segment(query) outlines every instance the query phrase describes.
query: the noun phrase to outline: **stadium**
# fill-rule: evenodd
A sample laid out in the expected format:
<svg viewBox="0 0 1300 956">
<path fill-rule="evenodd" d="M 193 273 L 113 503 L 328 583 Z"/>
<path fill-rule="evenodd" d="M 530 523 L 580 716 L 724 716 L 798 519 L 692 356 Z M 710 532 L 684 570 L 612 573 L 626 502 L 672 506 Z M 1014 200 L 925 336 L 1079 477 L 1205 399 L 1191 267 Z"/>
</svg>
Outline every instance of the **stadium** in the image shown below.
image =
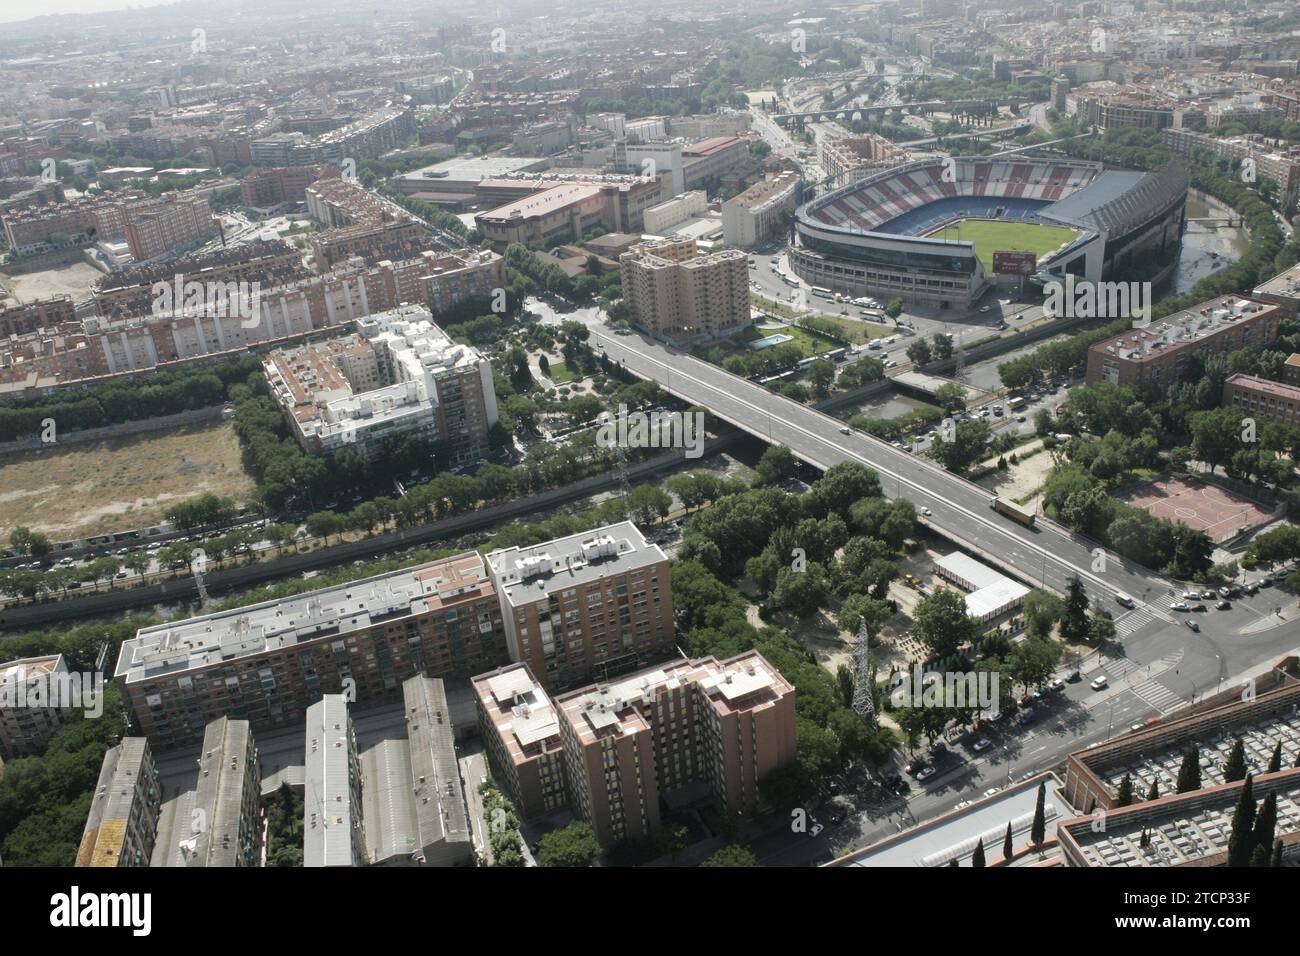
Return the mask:
<svg viewBox="0 0 1300 956">
<path fill-rule="evenodd" d="M 1184 169 L 1172 164 L 1150 173 L 1105 168 L 1099 163 L 1066 159 L 936 158 L 904 164 L 876 173 L 815 199 L 798 210 L 789 260 L 793 271 L 811 285 L 854 296 L 868 294 L 936 308 L 970 309 L 991 286 L 995 252 L 1022 252 L 1019 265 L 1037 284 L 1070 274 L 1091 281 L 1110 279 L 1161 281 L 1173 270 L 1181 243 L 1188 182 Z"/>
</svg>

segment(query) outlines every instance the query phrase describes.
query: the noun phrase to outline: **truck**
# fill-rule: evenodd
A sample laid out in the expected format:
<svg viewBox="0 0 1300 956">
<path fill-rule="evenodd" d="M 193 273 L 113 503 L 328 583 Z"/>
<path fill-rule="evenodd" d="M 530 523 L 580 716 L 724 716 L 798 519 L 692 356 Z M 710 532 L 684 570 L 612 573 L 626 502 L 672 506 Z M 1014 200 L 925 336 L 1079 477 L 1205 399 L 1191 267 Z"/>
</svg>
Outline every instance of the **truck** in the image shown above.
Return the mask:
<svg viewBox="0 0 1300 956">
<path fill-rule="evenodd" d="M 1005 498 L 999 496 L 990 499 L 990 506 L 997 512 L 1009 518 L 1026 527 L 1033 527 L 1035 523 L 1035 515 Z"/>
</svg>

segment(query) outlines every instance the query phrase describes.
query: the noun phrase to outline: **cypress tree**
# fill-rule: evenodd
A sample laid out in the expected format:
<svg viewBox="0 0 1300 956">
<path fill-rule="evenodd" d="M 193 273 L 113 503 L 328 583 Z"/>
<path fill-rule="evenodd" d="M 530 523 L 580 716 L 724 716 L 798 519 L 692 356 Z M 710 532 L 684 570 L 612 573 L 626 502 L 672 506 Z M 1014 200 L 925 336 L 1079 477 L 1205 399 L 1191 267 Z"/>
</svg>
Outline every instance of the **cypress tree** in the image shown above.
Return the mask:
<svg viewBox="0 0 1300 956">
<path fill-rule="evenodd" d="M 1037 793 L 1036 805 L 1031 830 L 1031 840 L 1036 847 L 1041 846 L 1044 841 L 1046 833 L 1045 810 L 1045 783 L 1040 783 Z"/>
<path fill-rule="evenodd" d="M 1276 745 L 1267 768 L 1268 773 L 1280 772 L 1282 759 L 1282 746 L 1280 740 Z"/>
<path fill-rule="evenodd" d="M 1253 796 L 1252 778 L 1248 775 L 1242 788 L 1238 804 L 1233 817 L 1229 842 L 1228 867 L 1241 867 L 1248 866 L 1254 845 L 1252 838 L 1256 812 Z"/>
<path fill-rule="evenodd" d="M 1003 855 L 1004 859 L 1009 860 L 1013 853 L 1013 843 L 1012 826 L 1009 820 L 1007 826 L 1003 846 Z"/>
<path fill-rule="evenodd" d="M 1283 864 L 1283 845 L 1281 840 L 1277 839 L 1274 844 L 1271 861 L 1271 867 L 1281 867 Z"/>
<path fill-rule="evenodd" d="M 1126 807 L 1132 804 L 1134 797 L 1133 787 L 1131 775 L 1126 773 L 1119 786 L 1117 793 L 1117 805 L 1120 807 Z"/>
<path fill-rule="evenodd" d="M 1193 742 L 1185 754 L 1177 779 L 1176 792 L 1180 794 L 1196 790 L 1201 788 L 1201 771 L 1199 763 L 1199 746 Z"/>
<path fill-rule="evenodd" d="M 1277 801 L 1275 793 L 1270 793 L 1264 800 L 1255 820 L 1252 836 L 1252 841 L 1258 849 L 1262 850 L 1265 854 L 1269 853 L 1274 843 L 1277 818 Z"/>
<path fill-rule="evenodd" d="M 1224 768 L 1225 782 L 1233 782 L 1244 779 L 1247 771 L 1245 758 L 1244 741 L 1240 736 L 1234 743 Z"/>
<path fill-rule="evenodd" d="M 1158 780 L 1153 780 L 1146 797 L 1146 801 L 1152 801 L 1158 799 L 1160 795 L 1159 792 L 1159 787 Z"/>
<path fill-rule="evenodd" d="M 985 867 L 985 854 L 982 839 L 981 837 L 973 853 L 971 863 L 972 867 L 977 867 L 981 868 Z"/>
<path fill-rule="evenodd" d="M 1252 854 L 1249 863 L 1250 868 L 1268 868 L 1270 865 L 1270 856 L 1269 852 L 1265 847 L 1256 846 Z"/>
</svg>

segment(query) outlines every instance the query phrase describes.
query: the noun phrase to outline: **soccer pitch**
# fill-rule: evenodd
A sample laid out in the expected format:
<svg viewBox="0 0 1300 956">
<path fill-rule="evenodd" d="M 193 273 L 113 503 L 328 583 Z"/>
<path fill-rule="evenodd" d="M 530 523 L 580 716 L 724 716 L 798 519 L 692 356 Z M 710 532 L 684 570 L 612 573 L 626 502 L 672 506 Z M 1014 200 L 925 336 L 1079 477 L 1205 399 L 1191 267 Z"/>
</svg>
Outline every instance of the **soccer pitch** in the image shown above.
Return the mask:
<svg viewBox="0 0 1300 956">
<path fill-rule="evenodd" d="M 1039 257 L 1058 248 L 1064 243 L 1071 241 L 1078 235 L 1078 231 L 1065 227 L 1049 226 L 1036 223 L 971 219 L 950 225 L 930 234 L 928 238 L 972 241 L 975 245 L 975 251 L 982 263 L 986 274 L 993 275 L 993 252 L 998 251 L 1030 251 Z"/>
</svg>

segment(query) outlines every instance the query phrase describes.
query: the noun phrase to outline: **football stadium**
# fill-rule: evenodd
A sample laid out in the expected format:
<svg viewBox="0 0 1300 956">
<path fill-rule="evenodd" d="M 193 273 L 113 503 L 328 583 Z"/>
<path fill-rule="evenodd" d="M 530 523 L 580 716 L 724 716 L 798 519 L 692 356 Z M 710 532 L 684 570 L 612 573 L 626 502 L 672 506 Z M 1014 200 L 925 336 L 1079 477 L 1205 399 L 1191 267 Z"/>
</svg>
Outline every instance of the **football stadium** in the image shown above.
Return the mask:
<svg viewBox="0 0 1300 956">
<path fill-rule="evenodd" d="M 790 260 L 793 271 L 810 284 L 853 296 L 868 294 L 938 308 L 969 309 L 986 293 L 995 275 L 995 252 L 1021 253 L 1018 257 L 1001 257 L 1006 270 L 1040 283 L 1071 274 L 1090 281 L 1109 279 L 1160 281 L 1175 265 L 1182 238 L 1188 181 L 1185 171 L 1174 163 L 1152 173 L 1106 168 L 1100 163 L 1066 159 L 937 158 L 912 162 L 875 173 L 814 200 L 799 209 Z"/>
</svg>

